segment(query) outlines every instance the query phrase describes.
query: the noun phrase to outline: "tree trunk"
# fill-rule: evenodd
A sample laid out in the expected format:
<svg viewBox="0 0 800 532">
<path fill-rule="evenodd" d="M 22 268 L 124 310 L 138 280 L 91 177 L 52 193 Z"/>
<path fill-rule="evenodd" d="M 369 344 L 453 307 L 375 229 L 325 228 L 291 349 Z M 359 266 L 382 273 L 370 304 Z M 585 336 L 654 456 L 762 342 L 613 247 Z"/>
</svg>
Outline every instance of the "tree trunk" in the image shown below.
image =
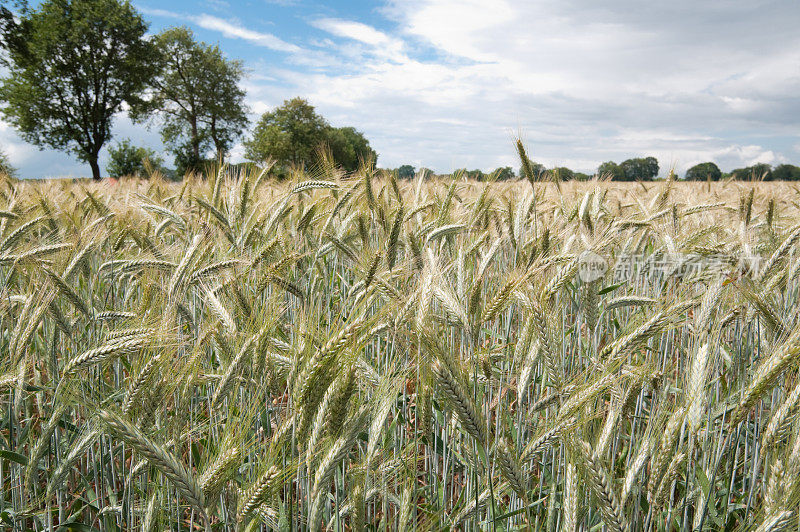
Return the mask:
<svg viewBox="0 0 800 532">
<path fill-rule="evenodd" d="M 92 178 L 95 180 L 101 180 L 100 168 L 98 164 L 98 159 L 97 155 L 94 155 L 89 158 L 89 162 L 92 172 Z"/>
<path fill-rule="evenodd" d="M 216 117 L 212 117 L 210 128 L 210 134 L 215 147 L 216 153 L 216 159 L 217 163 L 221 165 L 224 159 L 224 154 L 222 148 L 221 143 L 218 138 L 217 134 L 216 125 Z"/>
<path fill-rule="evenodd" d="M 193 115 L 190 120 L 191 128 L 191 136 L 192 134 L 191 142 L 193 155 L 196 162 L 200 160 L 199 145 L 200 144 L 198 134 L 197 119 Z"/>
</svg>

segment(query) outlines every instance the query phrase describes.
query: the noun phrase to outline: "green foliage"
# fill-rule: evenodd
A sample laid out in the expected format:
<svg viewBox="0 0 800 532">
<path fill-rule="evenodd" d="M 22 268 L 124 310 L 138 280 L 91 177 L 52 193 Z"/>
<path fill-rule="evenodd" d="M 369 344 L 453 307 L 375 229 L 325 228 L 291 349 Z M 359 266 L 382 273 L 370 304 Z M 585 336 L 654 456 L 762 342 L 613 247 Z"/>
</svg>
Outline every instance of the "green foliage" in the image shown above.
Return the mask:
<svg viewBox="0 0 800 532">
<path fill-rule="evenodd" d="M 174 150 L 175 156 L 174 160 L 175 170 L 174 170 L 176 177 L 180 179 L 190 173 L 201 173 L 211 166 L 217 165 L 219 161 L 214 158 L 202 157 L 196 157 L 190 146 L 185 145 Z"/>
<path fill-rule="evenodd" d="M 335 163 L 341 166 L 346 171 L 355 171 L 362 162 L 370 161 L 374 164 L 377 160 L 377 153 L 370 147 L 369 142 L 362 133 L 351 127 L 333 128 L 331 127 L 326 130 L 326 139 L 329 146 Z"/>
<path fill-rule="evenodd" d="M 417 173 L 422 175 L 422 179 L 424 180 L 429 179 L 435 175 L 435 173 L 431 169 L 424 167 L 420 167 L 420 168 Z"/>
<path fill-rule="evenodd" d="M 643 158 L 634 158 L 628 159 L 619 164 L 609 161 L 601 164 L 598 168 L 597 173 L 601 176 L 610 176 L 611 180 L 624 181 L 647 181 L 652 180 L 658 175 L 659 167 L 657 159 L 653 157 L 647 157 Z"/>
<path fill-rule="evenodd" d="M 317 162 L 319 149 L 324 146 L 329 146 L 335 163 L 348 171 L 354 171 L 362 160 L 376 162 L 377 155 L 361 132 L 351 127 L 334 128 L 303 98 L 293 98 L 272 111 L 264 113 L 256 125 L 251 138 L 245 142 L 245 154 L 248 159 L 256 161 L 274 160 L 280 167 L 293 165 L 308 168 Z"/>
<path fill-rule="evenodd" d="M 10 177 L 17 177 L 17 170 L 9 161 L 7 156 L 4 152 L 0 151 L 0 175 L 6 175 Z"/>
<path fill-rule="evenodd" d="M 618 164 L 612 161 L 602 163 L 597 170 L 597 175 L 601 177 L 610 177 L 611 180 L 624 180 L 625 178 L 624 172 Z"/>
<path fill-rule="evenodd" d="M 761 180 L 768 181 L 772 180 L 772 170 L 770 165 L 765 163 L 758 163 L 754 165 L 732 170 L 729 175 L 736 180 L 750 180 L 757 181 Z"/>
<path fill-rule="evenodd" d="M 110 177 L 134 176 L 141 177 L 149 176 L 149 173 L 154 170 L 160 170 L 163 164 L 163 159 L 158 156 L 154 150 L 147 148 L 134 146 L 129 139 L 124 139 L 115 146 L 109 148 L 109 156 L 110 160 L 106 169 Z"/>
<path fill-rule="evenodd" d="M 405 164 L 407 165 L 401 165 L 397 170 L 399 180 L 400 179 L 413 179 L 415 175 L 415 168 L 411 165 Z"/>
<path fill-rule="evenodd" d="M 325 141 L 328 124 L 305 99 L 295 98 L 284 101 L 283 105 L 270 112 L 264 114 L 254 128 L 252 138 L 245 142 L 245 157 L 254 161 L 274 160 L 280 165 L 289 165 L 310 166 L 316 159 L 315 152 Z"/>
<path fill-rule="evenodd" d="M 504 181 L 511 180 L 516 178 L 513 168 L 509 167 L 499 167 L 492 172 L 496 180 L 500 181 Z"/>
<path fill-rule="evenodd" d="M 532 169 L 534 179 L 539 180 L 544 178 L 544 175 L 547 170 L 545 165 L 534 161 L 530 161 L 531 171 Z M 518 173 L 519 176 L 524 176 L 524 170 L 521 166 Z"/>
<path fill-rule="evenodd" d="M 454 175 L 460 175 L 467 179 L 479 181 L 483 180 L 485 178 L 485 174 L 479 169 L 469 170 L 466 168 L 461 168 L 454 171 Z"/>
<path fill-rule="evenodd" d="M 223 160 L 236 139 L 240 137 L 248 123 L 244 101 L 245 93 L 239 85 L 244 73 L 242 61 L 226 59 L 218 46 L 212 46 L 195 40 L 192 31 L 184 27 L 168 28 L 154 38 L 154 44 L 160 52 L 157 57 L 158 72 L 150 81 L 151 93 L 149 99 L 139 102 L 133 109 L 133 117 L 139 121 L 158 120 L 161 125 L 161 132 L 164 142 L 176 156 L 175 163 L 180 173 L 200 170 L 205 162 L 204 154 L 213 149 L 216 153 L 214 160 Z"/>
<path fill-rule="evenodd" d="M 590 178 L 585 174 L 577 173 L 566 167 L 558 167 L 548 171 L 545 166 L 539 163 L 531 162 L 531 168 L 535 180 L 549 179 L 553 175 L 557 175 L 559 180 L 563 181 L 577 179 L 585 180 Z M 478 169 L 474 170 L 470 170 L 463 168 L 454 171 L 454 174 L 460 174 L 468 179 L 480 181 L 489 178 L 498 181 L 506 181 L 518 178 L 512 167 L 499 167 L 487 174 Z M 524 173 L 524 169 L 520 168 L 520 176 Z"/>
<path fill-rule="evenodd" d="M 559 181 L 566 181 L 575 179 L 576 173 L 567 167 L 555 167 L 551 172 L 556 176 Z"/>
<path fill-rule="evenodd" d="M 657 177 L 659 169 L 658 160 L 653 157 L 647 157 L 643 158 L 634 158 L 623 161 L 620 166 L 626 181 L 650 181 Z"/>
<path fill-rule="evenodd" d="M 695 181 L 703 181 L 707 180 L 718 181 L 722 176 L 722 172 L 716 164 L 712 162 L 705 162 L 693 166 L 687 170 L 685 178 L 686 180 Z"/>
<path fill-rule="evenodd" d="M 23 7 L 18 19 L 5 7 L 0 8 L 0 35 L 8 74 L 0 85 L 0 99 L 3 103 L 2 114 L 18 131 L 25 140 L 36 145 L 70 152 L 91 166 L 93 178 L 100 179 L 98 156 L 103 146 L 111 137 L 111 128 L 114 115 L 121 110 L 123 102 L 135 103 L 153 73 L 153 48 L 144 38 L 148 26 L 129 2 L 124 0 L 47 0 L 32 10 Z"/>
<path fill-rule="evenodd" d="M 800 167 L 789 164 L 780 164 L 772 170 L 772 180 L 779 181 L 796 181 L 800 180 Z"/>
</svg>

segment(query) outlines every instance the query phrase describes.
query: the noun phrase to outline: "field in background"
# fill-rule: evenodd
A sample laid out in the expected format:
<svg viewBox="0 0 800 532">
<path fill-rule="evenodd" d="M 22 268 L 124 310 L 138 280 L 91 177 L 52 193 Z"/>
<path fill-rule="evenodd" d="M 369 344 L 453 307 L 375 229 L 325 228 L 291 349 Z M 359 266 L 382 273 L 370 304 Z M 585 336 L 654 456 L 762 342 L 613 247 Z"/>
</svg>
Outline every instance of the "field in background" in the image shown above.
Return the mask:
<svg viewBox="0 0 800 532">
<path fill-rule="evenodd" d="M 72 523 L 75 530 L 407 530 L 588 530 L 602 524 L 609 530 L 796 529 L 800 490 L 798 273 L 799 189 L 786 183 L 576 183 L 552 184 L 377 181 L 361 176 L 345 180 L 331 169 L 319 178 L 275 184 L 256 174 L 215 174 L 181 183 L 125 181 L 96 183 L 0 181 L 0 522 L 14 530 L 46 530 Z"/>
</svg>

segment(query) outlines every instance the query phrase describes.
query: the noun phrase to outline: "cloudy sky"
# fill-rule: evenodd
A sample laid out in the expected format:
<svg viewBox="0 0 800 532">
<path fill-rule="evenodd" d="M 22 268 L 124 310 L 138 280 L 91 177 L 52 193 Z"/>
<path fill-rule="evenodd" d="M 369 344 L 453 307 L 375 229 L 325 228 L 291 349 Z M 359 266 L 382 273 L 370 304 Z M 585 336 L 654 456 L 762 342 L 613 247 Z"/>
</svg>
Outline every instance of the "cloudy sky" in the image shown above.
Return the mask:
<svg viewBox="0 0 800 532">
<path fill-rule="evenodd" d="M 294 96 L 306 97 L 334 126 L 352 125 L 364 132 L 379 155 L 378 166 L 425 165 L 443 173 L 458 167 L 489 169 L 506 165 L 517 166 L 512 139 L 520 133 L 534 159 L 548 166 L 566 166 L 591 173 L 601 161 L 656 155 L 664 172 L 673 166 L 680 172 L 698 162 L 713 160 L 725 170 L 754 163 L 800 162 L 800 4 L 795 0 L 674 0 L 667 2 L 632 0 L 528 0 L 410 0 L 366 1 L 256 0 L 241 2 L 221 0 L 180 1 L 134 0 L 155 32 L 174 25 L 188 25 L 202 41 L 219 44 L 229 57 L 243 59 L 250 75 L 244 82 L 253 119 Z M 24 144 L 7 124 L 0 122 L 0 146 L 25 177 L 88 175 L 90 170 L 70 156 Z M 124 115 L 116 120 L 115 135 L 162 150 L 157 130 L 131 124 Z M 241 146 L 235 147 L 233 158 L 241 158 Z"/>
</svg>

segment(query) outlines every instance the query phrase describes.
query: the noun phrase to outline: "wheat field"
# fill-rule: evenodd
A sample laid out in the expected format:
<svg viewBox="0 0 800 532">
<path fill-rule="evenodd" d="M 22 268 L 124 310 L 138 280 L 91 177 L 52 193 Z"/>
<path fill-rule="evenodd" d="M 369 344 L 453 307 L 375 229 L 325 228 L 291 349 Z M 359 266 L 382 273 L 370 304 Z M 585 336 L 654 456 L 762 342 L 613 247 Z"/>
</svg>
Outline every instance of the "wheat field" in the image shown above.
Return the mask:
<svg viewBox="0 0 800 532">
<path fill-rule="evenodd" d="M 249 170 L 218 169 L 183 181 L 37 182 L 0 178 L 0 521 L 9 530 L 702 530 L 798 530 L 800 517 L 798 261 L 794 258 L 800 235 L 799 188 L 784 183 L 538 183 L 534 182 L 480 183 L 452 180 L 397 182 L 366 169 L 347 177 L 329 164 L 280 184 Z M 684 259 L 700 267 L 675 267 Z M 587 256 L 598 268 L 585 270 Z"/>
</svg>

